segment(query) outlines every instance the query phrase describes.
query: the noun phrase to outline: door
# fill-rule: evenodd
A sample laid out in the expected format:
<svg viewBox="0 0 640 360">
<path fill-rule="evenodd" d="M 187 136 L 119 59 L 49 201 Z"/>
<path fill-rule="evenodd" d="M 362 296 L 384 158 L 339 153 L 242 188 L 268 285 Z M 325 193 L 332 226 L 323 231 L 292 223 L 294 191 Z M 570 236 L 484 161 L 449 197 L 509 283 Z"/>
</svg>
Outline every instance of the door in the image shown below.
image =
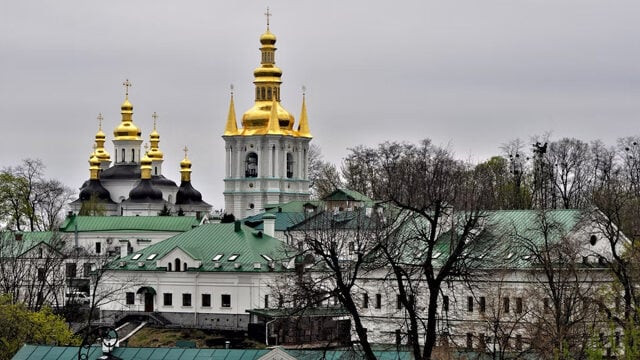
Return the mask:
<svg viewBox="0 0 640 360">
<path fill-rule="evenodd" d="M 154 310 L 154 298 L 153 300 L 154 294 L 147 292 L 145 292 L 145 312 L 153 312 Z"/>
</svg>

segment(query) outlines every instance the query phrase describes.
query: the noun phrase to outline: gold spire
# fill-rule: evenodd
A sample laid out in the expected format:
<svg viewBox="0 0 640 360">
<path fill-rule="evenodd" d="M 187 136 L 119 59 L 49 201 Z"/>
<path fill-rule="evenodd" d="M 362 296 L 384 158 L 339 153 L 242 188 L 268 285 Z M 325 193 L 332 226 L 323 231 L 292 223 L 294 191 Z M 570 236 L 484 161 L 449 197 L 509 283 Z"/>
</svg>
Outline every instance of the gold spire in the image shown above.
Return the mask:
<svg viewBox="0 0 640 360">
<path fill-rule="evenodd" d="M 158 160 L 163 161 L 163 152 L 159 148 L 160 135 L 157 131 L 157 122 L 158 116 L 156 112 L 153 112 L 152 116 L 153 120 L 153 129 L 150 135 L 150 149 L 148 152 L 148 156 L 153 160 Z"/>
<path fill-rule="evenodd" d="M 133 107 L 128 98 L 128 91 L 132 84 L 127 78 L 123 84 L 125 88 L 125 99 L 121 106 L 121 115 L 122 119 L 120 124 L 116 128 L 114 131 L 115 140 L 140 140 L 141 131 L 133 124 L 132 119 L 133 111 Z"/>
<path fill-rule="evenodd" d="M 96 155 L 96 147 L 94 144 L 94 150 L 90 157 L 89 162 L 90 168 L 89 166 L 90 174 L 90 180 L 95 180 L 99 179 L 100 163 L 101 163 L 99 159 Z"/>
<path fill-rule="evenodd" d="M 233 95 L 233 85 L 230 86 L 231 92 L 230 101 L 227 121 L 224 134 L 226 136 L 233 135 L 237 135 L 238 131 L 235 110 Z"/>
<path fill-rule="evenodd" d="M 97 117 L 99 127 L 98 131 L 95 136 L 95 144 L 94 153 L 100 161 L 102 163 L 108 163 L 111 161 L 109 153 L 105 150 L 104 145 L 106 137 L 105 133 L 102 130 L 102 123 L 103 117 L 100 112 Z"/>
<path fill-rule="evenodd" d="M 141 171 L 141 179 L 151 179 L 152 161 L 150 157 L 148 155 L 146 151 L 145 153 L 141 160 L 141 167 L 140 165 Z"/>
<path fill-rule="evenodd" d="M 183 159 L 180 163 L 180 165 L 181 181 L 188 182 L 190 182 L 191 176 L 191 168 L 192 164 L 190 160 L 188 158 L 188 153 L 189 149 L 185 146 L 183 150 L 185 154 Z"/>
<path fill-rule="evenodd" d="M 268 122 L 267 134 L 281 134 L 277 110 L 277 102 L 275 96 L 272 101 L 271 111 L 270 116 Z"/>
<path fill-rule="evenodd" d="M 305 137 L 312 138 L 309 128 L 306 106 L 306 87 L 302 86 L 303 95 L 303 99 L 301 112 L 298 129 L 298 135 L 302 137 Z"/>
<path fill-rule="evenodd" d="M 274 103 L 279 126 L 278 131 L 279 134 L 297 136 L 297 132 L 293 128 L 295 120 L 292 114 L 285 110 L 280 103 L 281 99 L 280 87 L 281 83 L 282 70 L 275 66 L 276 36 L 269 29 L 267 25 L 267 30 L 260 37 L 261 48 L 261 57 L 260 66 L 254 70 L 255 100 L 253 107 L 244 113 L 242 119 L 242 129 L 238 131 L 238 134 L 247 136 L 271 133 L 269 122 L 272 115 Z M 272 15 L 267 9 L 267 20 Z"/>
</svg>

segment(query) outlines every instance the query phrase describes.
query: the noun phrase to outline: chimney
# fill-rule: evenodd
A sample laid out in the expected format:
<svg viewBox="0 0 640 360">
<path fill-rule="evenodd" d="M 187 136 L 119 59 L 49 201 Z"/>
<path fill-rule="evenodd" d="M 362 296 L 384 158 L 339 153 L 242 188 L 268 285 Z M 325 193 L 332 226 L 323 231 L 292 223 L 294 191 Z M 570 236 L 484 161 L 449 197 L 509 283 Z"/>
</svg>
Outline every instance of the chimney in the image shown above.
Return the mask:
<svg viewBox="0 0 640 360">
<path fill-rule="evenodd" d="M 265 234 L 269 236 L 274 237 L 275 235 L 275 223 L 276 215 L 269 213 L 267 213 L 262 216 L 263 222 L 263 229 Z"/>
<path fill-rule="evenodd" d="M 234 225 L 235 225 L 234 227 L 234 231 L 237 232 L 241 231 L 241 221 L 239 220 L 235 220 Z"/>
<path fill-rule="evenodd" d="M 128 256 L 129 251 L 129 242 L 130 241 L 122 239 L 124 240 L 119 240 L 120 246 L 120 258 L 124 258 L 124 257 Z"/>
</svg>

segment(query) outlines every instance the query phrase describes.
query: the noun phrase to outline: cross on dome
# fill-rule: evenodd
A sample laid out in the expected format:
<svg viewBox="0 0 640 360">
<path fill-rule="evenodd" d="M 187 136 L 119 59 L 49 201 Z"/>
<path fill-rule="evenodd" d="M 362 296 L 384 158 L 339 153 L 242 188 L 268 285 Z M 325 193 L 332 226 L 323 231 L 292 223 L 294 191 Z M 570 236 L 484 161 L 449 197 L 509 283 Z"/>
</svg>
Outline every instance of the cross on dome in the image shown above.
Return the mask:
<svg viewBox="0 0 640 360">
<path fill-rule="evenodd" d="M 153 129 L 156 130 L 157 122 L 157 118 L 159 117 L 156 112 L 153 112 L 152 117 L 154 122 L 153 125 Z"/>
<path fill-rule="evenodd" d="M 187 146 L 186 145 L 183 149 L 183 150 L 185 154 L 185 158 L 189 157 L 188 156 L 188 152 L 189 150 Z"/>
<path fill-rule="evenodd" d="M 270 20 L 270 16 L 274 15 L 269 11 L 269 7 L 267 7 L 267 9 L 266 13 L 263 14 L 266 16 L 267 22 L 267 30 L 269 30 Z"/>
<path fill-rule="evenodd" d="M 128 97 L 128 93 L 129 87 L 133 86 L 132 85 L 131 83 L 127 78 L 123 83 L 122 85 L 125 87 L 125 93 L 126 97 Z"/>
<path fill-rule="evenodd" d="M 99 123 L 99 130 L 102 130 L 102 126 L 103 116 L 100 112 L 97 117 L 97 119 Z"/>
</svg>

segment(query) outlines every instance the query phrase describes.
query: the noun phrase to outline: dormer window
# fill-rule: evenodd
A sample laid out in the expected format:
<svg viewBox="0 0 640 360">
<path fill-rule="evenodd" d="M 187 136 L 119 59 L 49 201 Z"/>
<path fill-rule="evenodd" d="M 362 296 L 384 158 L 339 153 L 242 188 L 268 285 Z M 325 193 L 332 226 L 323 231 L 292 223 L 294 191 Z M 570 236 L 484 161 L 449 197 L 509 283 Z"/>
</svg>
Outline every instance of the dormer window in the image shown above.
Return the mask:
<svg viewBox="0 0 640 360">
<path fill-rule="evenodd" d="M 148 260 L 152 260 L 159 254 L 155 253 L 150 255 L 145 259 Z"/>
<path fill-rule="evenodd" d="M 223 254 L 217 254 L 217 255 L 213 257 L 212 261 L 218 261 L 225 255 Z"/>
<path fill-rule="evenodd" d="M 136 254 L 131 258 L 134 260 L 140 259 L 139 258 L 143 255 L 139 253 L 138 253 Z"/>
<path fill-rule="evenodd" d="M 237 254 L 231 254 L 233 255 L 229 256 L 228 261 L 234 261 L 241 255 Z"/>
</svg>

